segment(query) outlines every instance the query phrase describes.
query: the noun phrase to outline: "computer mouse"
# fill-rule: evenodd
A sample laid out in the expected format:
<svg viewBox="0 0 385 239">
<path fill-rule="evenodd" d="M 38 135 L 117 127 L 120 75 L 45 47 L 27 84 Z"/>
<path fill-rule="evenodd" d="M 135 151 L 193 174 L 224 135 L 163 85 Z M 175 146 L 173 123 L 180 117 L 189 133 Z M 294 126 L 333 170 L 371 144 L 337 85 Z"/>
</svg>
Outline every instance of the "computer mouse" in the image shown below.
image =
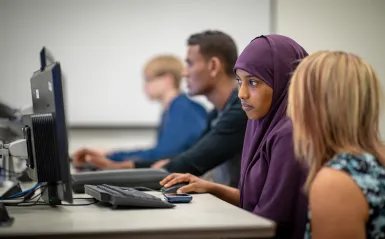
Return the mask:
<svg viewBox="0 0 385 239">
<path fill-rule="evenodd" d="M 190 183 L 184 182 L 180 183 L 178 183 L 171 186 L 167 188 L 163 187 L 162 189 L 161 187 L 161 192 L 164 193 L 176 193 L 178 189 L 189 184 Z"/>
</svg>

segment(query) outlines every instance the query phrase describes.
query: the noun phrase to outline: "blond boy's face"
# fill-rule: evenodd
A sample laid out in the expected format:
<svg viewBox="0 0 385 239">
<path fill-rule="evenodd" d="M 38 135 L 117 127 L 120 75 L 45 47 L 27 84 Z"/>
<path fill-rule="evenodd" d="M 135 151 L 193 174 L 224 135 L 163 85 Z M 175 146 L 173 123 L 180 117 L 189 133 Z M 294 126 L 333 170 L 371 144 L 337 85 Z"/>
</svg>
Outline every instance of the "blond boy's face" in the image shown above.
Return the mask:
<svg viewBox="0 0 385 239">
<path fill-rule="evenodd" d="M 145 74 L 144 89 L 145 92 L 147 96 L 150 100 L 156 100 L 160 99 L 165 90 L 165 81 L 164 76 L 153 76 L 150 74 Z"/>
</svg>

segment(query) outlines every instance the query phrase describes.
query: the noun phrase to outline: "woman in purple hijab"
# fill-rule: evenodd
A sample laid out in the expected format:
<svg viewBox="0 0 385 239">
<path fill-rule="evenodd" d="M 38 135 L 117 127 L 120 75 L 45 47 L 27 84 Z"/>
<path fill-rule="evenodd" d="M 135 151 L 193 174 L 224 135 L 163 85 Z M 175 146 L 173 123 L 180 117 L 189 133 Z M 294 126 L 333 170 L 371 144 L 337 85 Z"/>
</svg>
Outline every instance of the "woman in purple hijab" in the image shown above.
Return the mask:
<svg viewBox="0 0 385 239">
<path fill-rule="evenodd" d="M 287 37 L 279 35 L 268 35 L 255 38 L 244 50 L 239 57 L 234 68 L 239 86 L 239 91 L 238 95 L 241 100 L 243 108 L 249 118 L 244 141 L 241 170 L 241 176 L 238 189 L 205 181 L 197 177 L 186 174 L 171 174 L 159 183 L 166 187 L 182 182 L 190 182 L 185 186 L 180 188 L 178 192 L 206 192 L 211 193 L 224 200 L 263 217 L 273 220 L 277 223 L 276 238 L 303 238 L 307 214 L 307 199 L 302 190 L 306 177 L 306 170 L 299 164 L 294 155 L 292 127 L 292 123 L 286 115 L 288 89 L 291 75 L 299 61 L 309 54 L 295 41 Z"/>
</svg>

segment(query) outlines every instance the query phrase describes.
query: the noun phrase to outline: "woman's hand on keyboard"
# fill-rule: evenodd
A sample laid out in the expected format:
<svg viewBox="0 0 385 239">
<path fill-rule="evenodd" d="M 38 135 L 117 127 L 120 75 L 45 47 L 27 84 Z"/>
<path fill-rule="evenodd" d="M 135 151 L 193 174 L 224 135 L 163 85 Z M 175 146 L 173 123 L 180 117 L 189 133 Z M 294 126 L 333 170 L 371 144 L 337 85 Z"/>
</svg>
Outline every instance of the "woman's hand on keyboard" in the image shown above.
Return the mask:
<svg viewBox="0 0 385 239">
<path fill-rule="evenodd" d="M 170 187 L 178 183 L 182 183 L 185 182 L 189 183 L 189 184 L 178 189 L 177 193 L 187 193 L 191 192 L 204 193 L 210 193 L 213 185 L 214 184 L 210 182 L 190 174 L 185 174 L 173 173 L 168 176 L 161 181 L 160 184 L 166 188 Z"/>
</svg>

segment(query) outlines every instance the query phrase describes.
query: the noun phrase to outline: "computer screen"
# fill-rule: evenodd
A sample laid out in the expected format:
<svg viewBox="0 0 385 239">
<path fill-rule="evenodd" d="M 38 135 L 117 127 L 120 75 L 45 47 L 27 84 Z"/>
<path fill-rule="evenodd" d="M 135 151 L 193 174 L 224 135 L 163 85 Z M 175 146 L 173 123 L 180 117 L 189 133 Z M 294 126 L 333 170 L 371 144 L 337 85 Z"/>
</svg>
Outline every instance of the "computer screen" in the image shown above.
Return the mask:
<svg viewBox="0 0 385 239">
<path fill-rule="evenodd" d="M 22 121 L 25 126 L 23 130 L 27 145 L 28 156 L 27 165 L 28 176 L 33 180 L 44 185 L 42 197 L 44 201 L 51 205 L 59 205 L 63 200 L 72 204 L 72 193 L 68 149 L 68 145 L 67 128 L 64 103 L 62 75 L 60 63 L 53 60 L 49 64 L 46 59 L 47 53 L 44 47 L 40 53 L 40 59 L 41 65 L 40 69 L 33 74 L 30 80 L 33 106 L 33 114 L 23 115 Z"/>
</svg>

